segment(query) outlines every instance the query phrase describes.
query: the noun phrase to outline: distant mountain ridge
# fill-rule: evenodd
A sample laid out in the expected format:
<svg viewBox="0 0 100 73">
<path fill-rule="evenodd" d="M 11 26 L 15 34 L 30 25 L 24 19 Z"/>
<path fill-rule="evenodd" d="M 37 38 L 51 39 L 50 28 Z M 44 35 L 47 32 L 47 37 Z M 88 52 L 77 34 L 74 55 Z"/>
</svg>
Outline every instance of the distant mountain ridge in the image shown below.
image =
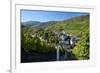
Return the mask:
<svg viewBox="0 0 100 73">
<path fill-rule="evenodd" d="M 33 26 L 38 24 L 39 26 L 40 22 L 38 21 L 28 21 L 26 22 L 22 22 L 21 24 L 25 26 Z"/>
<path fill-rule="evenodd" d="M 40 26 L 41 27 L 47 25 L 52 25 L 57 23 L 59 21 L 51 21 L 45 22 L 33 21 L 29 21 L 25 22 L 22 22 L 21 25 L 26 26 L 30 26 L 28 27 L 33 26 Z"/>
<path fill-rule="evenodd" d="M 65 22 L 76 21 L 83 21 L 84 19 L 88 19 L 89 15 L 85 15 L 83 16 L 79 16 L 73 17 L 69 19 L 60 21 L 49 21 L 45 22 L 33 21 L 21 22 L 21 25 L 25 26 L 29 26 L 30 28 L 30 26 L 37 27 L 37 26 L 41 27 L 49 25 L 53 25 L 59 23 L 65 23 L 63 22 L 67 23 Z"/>
</svg>

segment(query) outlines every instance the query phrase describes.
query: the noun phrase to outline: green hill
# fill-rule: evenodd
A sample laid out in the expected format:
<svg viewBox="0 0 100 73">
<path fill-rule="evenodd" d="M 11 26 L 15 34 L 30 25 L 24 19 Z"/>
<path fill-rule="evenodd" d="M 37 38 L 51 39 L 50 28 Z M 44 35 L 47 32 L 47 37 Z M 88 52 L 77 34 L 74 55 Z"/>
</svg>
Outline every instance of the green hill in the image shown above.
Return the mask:
<svg viewBox="0 0 100 73">
<path fill-rule="evenodd" d="M 53 31 L 62 31 L 63 30 L 67 33 L 72 34 L 70 35 L 75 35 L 79 36 L 81 32 L 83 32 L 85 30 L 89 30 L 89 16 L 87 15 L 88 16 L 83 16 L 75 17 L 71 19 L 62 21 L 61 22 L 57 22 L 55 25 L 49 26 L 44 29 L 48 30 Z M 51 30 L 51 29 L 52 29 L 53 30 Z"/>
<path fill-rule="evenodd" d="M 84 30 L 89 28 L 89 15 L 85 15 L 87 16 L 82 16 L 74 17 L 70 19 L 62 21 L 55 21 L 43 22 L 41 23 L 40 21 L 39 26 L 38 23 L 34 24 L 36 21 L 34 22 L 35 21 L 32 22 L 31 20 L 31 28 L 30 26 L 29 30 L 34 30 L 35 28 L 35 30 L 43 28 L 41 29 L 43 29 L 51 31 L 58 31 L 64 30 L 65 32 L 70 34 L 73 35 L 78 35 Z M 34 27 L 32 27 L 37 24 L 38 26 Z M 24 23 L 26 24 L 27 23 L 28 25 L 28 22 Z M 33 26 L 32 25 L 33 22 Z M 37 20 L 37 22 L 38 22 L 38 21 Z M 29 22 L 29 24 L 30 24 L 30 23 Z M 51 30 L 51 29 L 52 29 L 53 30 Z"/>
</svg>

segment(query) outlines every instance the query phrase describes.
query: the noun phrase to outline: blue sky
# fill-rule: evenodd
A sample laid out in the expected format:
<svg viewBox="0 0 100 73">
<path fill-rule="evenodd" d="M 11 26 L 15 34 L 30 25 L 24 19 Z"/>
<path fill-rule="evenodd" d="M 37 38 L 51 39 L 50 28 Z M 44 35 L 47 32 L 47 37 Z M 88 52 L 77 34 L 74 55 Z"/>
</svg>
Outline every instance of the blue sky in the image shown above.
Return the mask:
<svg viewBox="0 0 100 73">
<path fill-rule="evenodd" d="M 87 13 L 73 12 L 60 12 L 56 11 L 58 12 L 54 11 L 43 11 L 29 10 L 21 10 L 21 22 L 34 21 L 46 22 L 49 21 L 60 21 L 68 19 L 76 16 L 87 15 L 89 14 Z"/>
</svg>

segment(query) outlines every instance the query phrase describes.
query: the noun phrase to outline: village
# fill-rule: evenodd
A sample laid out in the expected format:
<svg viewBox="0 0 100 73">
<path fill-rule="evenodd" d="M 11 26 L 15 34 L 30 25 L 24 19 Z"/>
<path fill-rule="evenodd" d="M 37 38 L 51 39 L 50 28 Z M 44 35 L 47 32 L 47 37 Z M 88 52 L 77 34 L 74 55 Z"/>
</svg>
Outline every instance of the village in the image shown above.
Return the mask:
<svg viewBox="0 0 100 73">
<path fill-rule="evenodd" d="M 68 34 L 64 31 L 60 31 L 62 32 L 53 32 L 56 37 L 57 37 L 58 41 L 55 46 L 56 52 L 56 60 L 59 60 L 57 61 L 62 60 L 68 60 L 72 52 L 72 50 L 76 45 L 76 43 L 81 39 L 79 37 L 70 35 L 71 34 Z M 49 33 L 45 33 L 44 35 L 46 36 L 42 37 L 44 36 L 40 36 L 36 33 L 30 36 L 34 38 L 35 37 L 36 37 L 40 39 L 40 41 L 42 41 L 46 43 L 48 43 L 48 40 L 49 36 L 48 38 Z M 60 50 L 61 48 L 65 50 L 65 55 L 64 53 L 63 58 L 61 57 L 60 56 L 59 48 Z"/>
</svg>

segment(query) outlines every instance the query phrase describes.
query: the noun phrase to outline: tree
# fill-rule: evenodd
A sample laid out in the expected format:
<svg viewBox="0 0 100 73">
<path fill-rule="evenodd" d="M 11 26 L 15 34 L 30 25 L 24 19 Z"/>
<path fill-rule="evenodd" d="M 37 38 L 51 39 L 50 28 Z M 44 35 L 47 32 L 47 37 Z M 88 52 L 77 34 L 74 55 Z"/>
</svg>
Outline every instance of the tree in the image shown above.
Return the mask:
<svg viewBox="0 0 100 73">
<path fill-rule="evenodd" d="M 28 52 L 32 49 L 33 49 L 34 44 L 34 40 L 32 38 L 29 34 L 30 33 L 24 33 L 23 39 L 22 42 L 23 47 L 26 53 L 27 52 Z"/>
</svg>

